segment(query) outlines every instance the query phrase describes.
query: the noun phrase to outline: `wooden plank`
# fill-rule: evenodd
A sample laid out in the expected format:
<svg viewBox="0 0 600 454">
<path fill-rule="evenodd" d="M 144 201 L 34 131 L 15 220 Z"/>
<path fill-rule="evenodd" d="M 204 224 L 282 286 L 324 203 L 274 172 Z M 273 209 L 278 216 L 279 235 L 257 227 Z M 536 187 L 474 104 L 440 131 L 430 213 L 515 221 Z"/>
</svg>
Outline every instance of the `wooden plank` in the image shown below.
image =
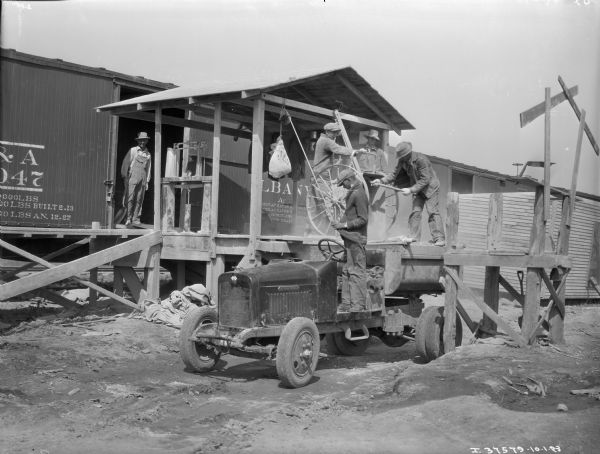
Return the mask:
<svg viewBox="0 0 600 454">
<path fill-rule="evenodd" d="M 119 296 L 123 297 L 123 283 L 124 279 L 122 274 L 117 266 L 113 266 L 113 292 Z"/>
<path fill-rule="evenodd" d="M 564 299 L 559 296 L 546 271 L 542 268 L 540 271 L 541 276 L 547 288 L 550 293 L 551 297 L 554 301 L 556 306 L 559 310 L 563 319 L 565 315 L 565 304 Z"/>
<path fill-rule="evenodd" d="M 487 315 L 513 339 L 519 346 L 523 347 L 527 346 L 527 344 L 521 335 L 511 328 L 506 321 L 505 321 L 484 303 L 478 299 L 476 295 L 471 291 L 469 287 L 465 285 L 454 270 L 447 266 L 443 266 L 450 277 L 456 282 L 459 289 L 461 291 L 465 294 L 467 298 L 471 300 Z"/>
<path fill-rule="evenodd" d="M 500 267 L 488 267 L 485 268 L 484 298 L 484 302 L 488 307 L 496 313 L 498 313 L 499 305 L 499 285 Z M 496 323 L 484 313 L 481 328 L 484 333 L 491 334 L 495 333 L 497 328 Z"/>
<path fill-rule="evenodd" d="M 111 228 L 114 228 L 115 224 L 114 218 L 115 212 L 115 193 L 116 183 L 115 178 L 120 178 L 119 172 L 117 172 L 118 136 L 119 124 L 118 117 L 114 115 L 110 115 L 109 132 L 109 142 L 110 146 L 109 151 L 109 162 L 107 170 L 106 180 L 112 182 L 112 186 L 110 189 L 110 198 L 107 202 L 106 225 Z M 120 101 L 121 85 L 113 80 L 112 99 L 112 103 Z"/>
<path fill-rule="evenodd" d="M 569 92 L 563 79 L 558 75 L 558 80 L 565 95 L 576 115 L 579 121 L 581 116 L 581 113 L 574 99 Z M 600 155 L 600 148 L 586 122 L 584 128 L 585 132 L 596 154 L 596 155 Z"/>
<path fill-rule="evenodd" d="M 130 267 L 116 267 L 124 279 L 127 286 L 129 290 L 133 296 L 135 301 L 140 305 L 143 303 L 146 297 L 147 293 L 138 277 L 137 273 Z"/>
<path fill-rule="evenodd" d="M 462 319 L 467 325 L 470 331 L 474 334 L 478 331 L 479 324 L 473 321 L 464 307 L 461 301 L 460 297 L 457 296 L 457 303 L 456 308 Z"/>
<path fill-rule="evenodd" d="M 0 285 L 0 300 L 6 299 L 69 278 L 91 269 L 108 263 L 159 243 L 162 239 L 159 231 L 100 251 L 89 256 L 56 266 L 0 239 L 0 246 L 45 266 L 49 269 L 31 275 L 5 284 Z M 98 289 L 87 285 L 91 288 Z"/>
<path fill-rule="evenodd" d="M 522 306 L 524 305 L 524 297 L 500 274 L 498 277 L 499 281 L 499 284 L 503 286 L 516 301 Z"/>
<path fill-rule="evenodd" d="M 445 287 L 444 308 L 444 324 L 443 337 L 444 351 L 449 352 L 455 350 L 456 326 L 456 311 L 458 291 L 458 284 L 446 274 L 444 282 Z M 446 213 L 446 234 L 447 248 L 456 248 L 456 240 L 458 235 L 459 217 L 459 195 L 455 192 L 451 192 L 447 194 Z M 460 273 L 460 267 L 449 267 L 447 268 L 458 276 Z"/>
<path fill-rule="evenodd" d="M 531 333 L 537 323 L 539 315 L 541 288 L 541 280 L 537 269 L 546 267 L 527 267 L 526 278 L 526 282 L 525 303 L 523 309 L 522 333 Z M 539 186 L 536 190 L 533 221 L 531 229 L 529 254 L 533 257 L 541 255 L 544 251 L 545 233 L 545 227 L 543 219 L 543 211 L 544 189 Z"/>
<path fill-rule="evenodd" d="M 149 268 L 147 268 L 147 278 L 145 284 L 146 292 L 147 294 L 145 298 L 155 302 L 160 301 L 160 268 L 161 246 L 160 244 L 156 244 L 151 246 L 149 251 L 151 264 Z"/>
<path fill-rule="evenodd" d="M 569 197 L 572 202 L 569 205 L 569 211 L 567 217 L 564 221 L 570 227 L 575 207 L 576 193 L 579 169 L 581 153 L 584 126 L 585 126 L 586 111 L 582 110 L 580 120 L 577 139 L 575 156 L 574 159 L 571 183 Z"/>
<path fill-rule="evenodd" d="M 218 254 L 207 263 L 206 268 L 206 276 L 207 288 L 211 294 L 214 301 L 218 301 L 218 277 L 225 272 L 225 255 Z"/>
<path fill-rule="evenodd" d="M 506 267 L 525 268 L 529 267 L 538 268 L 554 268 L 559 266 L 565 268 L 572 268 L 572 260 L 567 256 L 550 254 L 534 256 L 520 254 L 502 255 L 496 255 L 485 252 L 449 252 L 444 255 L 444 264 L 454 266 L 460 265 L 463 266 L 493 266 Z"/>
<path fill-rule="evenodd" d="M 90 242 L 90 237 L 78 241 L 72 244 L 62 248 L 43 257 L 42 256 L 43 260 L 49 261 L 64 254 L 73 250 Z M 6 281 L 10 279 L 18 274 L 31 268 L 35 266 L 37 262 L 32 262 L 25 264 L 18 268 L 14 270 L 0 275 L 0 279 Z"/>
<path fill-rule="evenodd" d="M 98 242 L 97 238 L 91 238 L 90 241 L 88 250 L 90 255 L 98 251 Z M 92 268 L 89 272 L 89 280 L 94 284 L 98 284 L 98 268 Z M 89 304 L 95 304 L 97 301 L 98 295 L 96 291 L 90 288 L 89 293 L 89 299 L 88 297 Z M 92 229 L 100 229 L 100 223 L 93 221 L 92 224 Z"/>
<path fill-rule="evenodd" d="M 372 102 L 359 90 L 349 81 L 344 77 L 340 74 L 336 74 L 336 77 L 341 81 L 343 85 L 351 91 L 358 99 L 370 109 L 386 123 L 391 126 L 393 123 L 390 118 L 389 118 Z M 393 127 L 391 129 L 395 131 L 399 135 L 401 135 L 401 130 Z"/>
<path fill-rule="evenodd" d="M 490 195 L 488 215 L 487 234 L 487 248 L 489 251 L 500 249 L 500 245 L 502 238 L 503 208 L 503 197 L 502 193 L 494 193 Z"/>
<path fill-rule="evenodd" d="M 522 129 L 526 125 L 545 113 L 546 106 L 546 102 L 544 101 L 525 111 L 520 114 L 520 125 Z M 561 92 L 551 98 L 551 108 L 556 106 L 567 99 L 567 98 L 564 92 Z M 578 86 L 574 86 L 568 90 L 571 96 L 576 96 L 578 93 Z"/>
<path fill-rule="evenodd" d="M 594 222 L 594 228 L 590 244 L 591 248 L 590 258 L 586 282 L 591 283 L 593 287 L 593 279 L 596 283 L 600 282 L 600 222 Z"/>
<path fill-rule="evenodd" d="M 320 107 L 309 104 L 264 93 L 260 95 L 263 100 L 288 107 L 304 110 L 329 117 L 333 117 L 333 110 Z M 377 121 L 345 113 L 341 113 L 342 120 L 345 120 L 381 129 L 392 130 L 393 128 L 391 125 Z"/>
<path fill-rule="evenodd" d="M 576 202 L 576 191 L 583 136 L 586 114 L 585 110 L 581 111 L 574 161 L 570 191 L 568 196 L 563 197 L 562 217 L 559 232 L 557 250 L 557 254 L 565 255 L 569 254 L 569 249 L 572 219 L 574 214 Z M 562 344 L 565 342 L 564 335 L 564 320 L 565 316 L 564 303 L 566 295 L 566 286 L 563 285 L 557 296 L 556 304 L 549 308 L 548 313 L 549 337 L 551 342 L 557 344 Z M 561 279 L 565 281 L 566 277 L 561 269 L 556 269 L 552 276 L 556 278 L 553 287 L 559 287 Z"/>
<path fill-rule="evenodd" d="M 213 217 L 211 214 L 212 205 L 211 201 L 213 196 L 212 184 L 208 184 L 203 187 L 202 202 L 201 227 L 199 233 L 208 235 L 211 233 L 211 220 L 213 220 L 212 224 L 216 224 L 216 220 L 219 217 Z M 189 227 L 188 227 L 186 231 L 189 231 Z"/>
<path fill-rule="evenodd" d="M 549 87 L 545 87 L 545 126 L 544 133 L 545 131 L 544 147 L 544 206 L 543 219 L 546 223 L 550 218 L 550 209 L 551 169 L 550 171 L 551 165 L 551 92 Z"/>
<path fill-rule="evenodd" d="M 162 131 L 162 109 L 158 104 L 155 111 L 155 116 L 154 120 L 155 124 L 154 141 L 154 160 L 153 164 L 154 176 L 154 192 L 153 197 L 154 216 L 153 229 L 160 232 L 161 226 L 161 171 L 162 173 L 161 164 Z"/>
<path fill-rule="evenodd" d="M 203 214 L 202 221 L 205 222 L 204 210 L 206 209 L 210 216 L 207 223 L 211 239 L 210 246 L 211 257 L 215 256 L 216 242 L 215 238 L 218 233 L 218 218 L 220 178 L 221 154 L 221 125 L 223 108 L 221 103 L 215 104 L 214 120 L 213 149 L 213 160 L 212 164 L 213 180 L 213 185 L 210 189 L 210 194 L 206 195 L 211 198 L 205 201 L 210 201 L 210 206 L 203 205 Z M 252 151 L 253 159 L 252 163 L 253 167 L 252 171 L 254 172 L 254 166 L 256 158 L 254 147 L 254 137 L 253 139 L 253 147 Z M 262 158 L 260 164 L 261 168 L 259 174 L 262 181 Z M 262 116 L 264 122 L 264 111 L 263 109 Z M 251 188 L 257 189 L 252 184 Z M 264 110 L 264 102 L 263 101 L 262 106 Z M 260 210 L 261 199 L 258 210 Z M 263 135 L 264 133 L 264 123 L 263 125 Z"/>
<path fill-rule="evenodd" d="M 259 98 L 254 101 L 252 137 L 252 162 L 251 183 L 250 206 L 249 237 L 249 243 L 248 260 L 254 264 L 256 254 L 258 237 L 261 232 L 262 192 L 262 176 L 263 170 L 262 166 L 263 156 L 264 130 L 265 100 Z"/>
<path fill-rule="evenodd" d="M 69 309 L 80 309 L 83 307 L 81 305 L 64 297 L 56 292 L 51 290 L 42 288 L 30 292 L 30 294 L 43 298 L 55 304 L 57 304 Z"/>
</svg>

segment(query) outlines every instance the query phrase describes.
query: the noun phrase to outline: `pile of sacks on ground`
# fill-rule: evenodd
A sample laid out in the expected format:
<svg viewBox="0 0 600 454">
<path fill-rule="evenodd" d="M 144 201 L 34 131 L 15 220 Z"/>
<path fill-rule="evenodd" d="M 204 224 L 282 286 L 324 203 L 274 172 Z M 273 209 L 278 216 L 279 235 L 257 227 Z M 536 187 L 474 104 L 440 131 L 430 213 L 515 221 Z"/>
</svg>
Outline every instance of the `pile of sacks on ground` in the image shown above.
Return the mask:
<svg viewBox="0 0 600 454">
<path fill-rule="evenodd" d="M 185 287 L 181 290 L 176 290 L 172 292 L 168 298 L 160 302 L 146 301 L 144 307 L 143 316 L 147 321 L 163 323 L 180 328 L 187 313 L 197 306 L 208 306 L 213 305 L 210 293 L 203 284 L 195 284 Z"/>
</svg>

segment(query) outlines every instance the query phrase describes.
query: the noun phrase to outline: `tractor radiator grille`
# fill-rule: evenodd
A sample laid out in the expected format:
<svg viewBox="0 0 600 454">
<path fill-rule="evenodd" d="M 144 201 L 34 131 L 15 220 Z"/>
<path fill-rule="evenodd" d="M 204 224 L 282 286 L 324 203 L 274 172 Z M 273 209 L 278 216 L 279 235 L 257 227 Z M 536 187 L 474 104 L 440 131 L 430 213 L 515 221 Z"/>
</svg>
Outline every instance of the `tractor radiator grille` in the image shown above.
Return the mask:
<svg viewBox="0 0 600 454">
<path fill-rule="evenodd" d="M 285 318 L 290 315 L 299 316 L 311 316 L 311 309 L 313 296 L 311 290 L 301 290 L 299 291 L 267 293 L 269 311 L 272 317 L 276 319 L 281 317 Z"/>
<path fill-rule="evenodd" d="M 250 291 L 248 288 L 239 286 L 232 286 L 227 283 L 222 283 L 219 287 L 219 324 L 232 327 L 250 327 L 251 317 L 252 317 L 250 305 Z"/>
</svg>

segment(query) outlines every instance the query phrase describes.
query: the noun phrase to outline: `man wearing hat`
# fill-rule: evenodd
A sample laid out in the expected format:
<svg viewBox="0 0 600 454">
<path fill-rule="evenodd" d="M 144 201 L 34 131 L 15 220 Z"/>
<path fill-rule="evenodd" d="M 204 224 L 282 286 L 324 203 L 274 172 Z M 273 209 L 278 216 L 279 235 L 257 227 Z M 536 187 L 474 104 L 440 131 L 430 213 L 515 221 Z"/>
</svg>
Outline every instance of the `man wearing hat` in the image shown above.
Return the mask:
<svg viewBox="0 0 600 454">
<path fill-rule="evenodd" d="M 338 312 L 361 312 L 367 310 L 366 303 L 367 282 L 366 261 L 366 253 L 365 248 L 367 241 L 368 199 L 363 186 L 352 169 L 345 169 L 340 174 L 338 180 L 338 186 L 342 186 L 347 189 L 345 214 L 341 222 L 333 224 L 334 228 L 338 230 L 343 239 L 346 250 L 346 259 L 342 273 L 342 300 Z"/>
<path fill-rule="evenodd" d="M 336 139 L 339 135 L 341 131 L 340 126 L 334 122 L 324 124 L 324 133 L 321 134 L 315 145 L 315 153 L 313 163 L 313 170 L 316 176 L 320 173 L 329 165 L 333 164 L 333 156 L 334 154 L 346 156 L 352 155 L 353 150 L 336 143 Z"/>
<path fill-rule="evenodd" d="M 398 162 L 393 173 L 379 179 L 373 180 L 371 184 L 375 186 L 390 183 L 400 188 L 403 195 L 413 195 L 412 211 L 408 221 L 410 234 L 416 241 L 420 241 L 422 212 L 425 205 L 429 214 L 428 221 L 433 242 L 437 246 L 445 246 L 445 237 L 443 225 L 439 210 L 439 190 L 440 184 L 437 176 L 429 160 L 424 154 L 413 151 L 411 142 L 401 142 L 396 147 Z"/>
<path fill-rule="evenodd" d="M 358 161 L 360 166 L 363 171 L 371 171 L 383 173 L 387 170 L 387 159 L 385 154 L 382 149 L 378 145 L 380 141 L 378 130 L 372 129 L 366 134 L 367 143 L 365 149 L 369 154 L 362 154 L 358 156 Z"/>
<path fill-rule="evenodd" d="M 125 194 L 124 201 L 126 201 L 127 212 L 126 225 L 135 224 L 139 224 L 143 201 L 151 176 L 151 156 L 147 147 L 149 137 L 146 132 L 140 132 L 136 138 L 138 145 L 130 149 L 124 159 L 121 168 L 121 174 L 124 179 L 125 187 Z"/>
</svg>

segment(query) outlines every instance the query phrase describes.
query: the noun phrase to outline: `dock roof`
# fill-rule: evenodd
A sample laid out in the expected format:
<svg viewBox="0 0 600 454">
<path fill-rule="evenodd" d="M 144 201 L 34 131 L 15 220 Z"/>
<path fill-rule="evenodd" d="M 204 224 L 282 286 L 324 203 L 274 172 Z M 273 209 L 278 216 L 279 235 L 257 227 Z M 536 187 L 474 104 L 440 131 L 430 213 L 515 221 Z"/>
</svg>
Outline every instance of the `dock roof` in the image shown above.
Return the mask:
<svg viewBox="0 0 600 454">
<path fill-rule="evenodd" d="M 284 99 L 308 104 L 327 109 L 338 109 L 342 112 L 389 125 L 392 130 L 403 130 L 414 129 L 413 125 L 402 115 L 361 76 L 351 67 L 340 68 L 291 76 L 281 76 L 273 75 L 254 79 L 234 76 L 227 80 L 204 83 L 195 87 L 178 87 L 98 107 L 98 111 L 105 111 L 117 114 L 124 112 L 138 110 L 153 110 L 158 104 L 162 107 L 189 108 L 193 105 L 218 101 L 231 101 L 248 99 L 262 94 L 270 94 Z"/>
</svg>

